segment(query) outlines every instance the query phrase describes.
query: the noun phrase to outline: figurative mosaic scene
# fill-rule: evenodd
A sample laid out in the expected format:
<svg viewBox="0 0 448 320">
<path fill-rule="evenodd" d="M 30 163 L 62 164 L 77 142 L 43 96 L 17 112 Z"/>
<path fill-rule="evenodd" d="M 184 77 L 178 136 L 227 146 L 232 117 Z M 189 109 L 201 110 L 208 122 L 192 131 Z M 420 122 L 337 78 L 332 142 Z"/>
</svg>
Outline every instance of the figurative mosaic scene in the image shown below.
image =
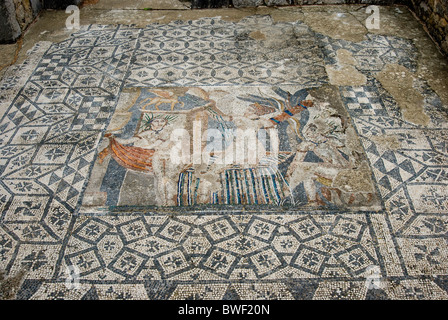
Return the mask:
<svg viewBox="0 0 448 320">
<path fill-rule="evenodd" d="M 131 104 L 119 103 L 104 137 L 100 153 L 93 169 L 94 179 L 90 179 L 85 195 L 83 210 L 89 211 L 91 206 L 102 206 L 106 212 L 116 206 L 188 206 L 204 204 L 289 206 L 293 208 L 311 207 L 382 209 L 373 183 L 368 163 L 350 119 L 342 104 L 337 88 L 329 86 L 311 89 L 299 89 L 291 87 L 286 91 L 280 88 L 264 87 L 230 87 L 156 88 L 146 88 L 122 94 L 122 100 Z"/>
<path fill-rule="evenodd" d="M 35 300 L 64 299 L 232 300 L 371 299 L 448 299 L 448 67 L 446 38 L 440 38 L 440 28 L 423 28 L 422 22 L 448 20 L 446 3 L 423 14 L 412 3 L 380 5 L 344 4 L 315 6 L 291 1 L 231 1 L 219 8 L 199 9 L 201 1 L 86 1 L 69 11 L 36 1 L 8 1 L 0 13 L 30 11 L 23 16 L 16 15 L 18 35 L 0 48 L 0 299 Z M 380 26 L 369 26 L 370 10 L 378 10 Z M 426 15 L 437 15 L 438 19 L 428 20 Z"/>
</svg>

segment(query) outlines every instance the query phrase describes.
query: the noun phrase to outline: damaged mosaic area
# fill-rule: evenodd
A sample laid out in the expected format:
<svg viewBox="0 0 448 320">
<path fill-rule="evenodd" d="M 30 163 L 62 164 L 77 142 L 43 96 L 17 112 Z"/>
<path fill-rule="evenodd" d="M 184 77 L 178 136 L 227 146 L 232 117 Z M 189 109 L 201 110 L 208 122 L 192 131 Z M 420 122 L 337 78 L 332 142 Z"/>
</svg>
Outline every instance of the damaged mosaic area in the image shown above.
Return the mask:
<svg viewBox="0 0 448 320">
<path fill-rule="evenodd" d="M 252 16 L 233 22 L 210 18 L 148 25 L 144 28 L 121 25 L 88 25 L 59 43 L 38 43 L 25 63 L 11 67 L 2 78 L 0 103 L 6 111 L 0 122 L 0 269 L 0 296 L 27 299 L 447 299 L 448 281 L 448 178 L 446 108 L 441 91 L 423 77 L 417 77 L 419 50 L 412 40 L 390 35 L 367 33 L 361 42 L 337 38 L 316 31 L 303 22 L 274 22 L 270 16 Z M 173 129 L 184 129 L 191 137 L 199 133 L 202 150 L 212 150 L 216 157 L 234 144 L 237 127 L 277 132 L 279 144 L 276 171 L 261 161 L 249 166 L 219 165 L 215 163 L 174 165 L 166 160 Z M 72 265 L 79 270 L 79 288 L 69 289 L 66 282 Z M 214 132 L 219 140 L 208 139 L 207 132 Z M 268 157 L 273 150 L 264 148 Z M 202 124 L 196 130 L 193 121 Z"/>
</svg>

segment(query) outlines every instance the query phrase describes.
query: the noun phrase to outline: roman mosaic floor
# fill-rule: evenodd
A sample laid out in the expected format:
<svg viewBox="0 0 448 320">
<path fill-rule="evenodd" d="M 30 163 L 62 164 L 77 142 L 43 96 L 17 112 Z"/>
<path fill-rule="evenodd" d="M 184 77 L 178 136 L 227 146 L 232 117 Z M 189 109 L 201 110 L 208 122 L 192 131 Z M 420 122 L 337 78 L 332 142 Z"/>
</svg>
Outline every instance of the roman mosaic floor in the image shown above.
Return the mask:
<svg viewBox="0 0 448 320">
<path fill-rule="evenodd" d="M 172 17 L 155 19 L 160 12 L 144 12 L 152 21 L 144 25 L 97 19 L 96 23 L 82 23 L 81 28 L 54 41 L 37 41 L 29 52 L 27 59 L 4 70 L 0 84 L 0 208 L 0 239 L 1 297 L 21 299 L 447 299 L 448 295 L 448 64 L 406 7 L 381 7 L 381 29 L 367 29 L 365 6 L 309 6 L 237 11 L 233 17 L 229 10 L 204 10 L 191 20 L 181 12 Z M 227 154 L 238 156 L 239 129 L 248 133 L 241 162 L 224 161 Z M 105 12 L 103 16 L 125 20 L 127 12 Z M 87 6 L 80 15 L 92 13 Z M 173 150 L 181 155 L 173 161 Z M 180 132 L 177 142 L 172 136 Z"/>
</svg>

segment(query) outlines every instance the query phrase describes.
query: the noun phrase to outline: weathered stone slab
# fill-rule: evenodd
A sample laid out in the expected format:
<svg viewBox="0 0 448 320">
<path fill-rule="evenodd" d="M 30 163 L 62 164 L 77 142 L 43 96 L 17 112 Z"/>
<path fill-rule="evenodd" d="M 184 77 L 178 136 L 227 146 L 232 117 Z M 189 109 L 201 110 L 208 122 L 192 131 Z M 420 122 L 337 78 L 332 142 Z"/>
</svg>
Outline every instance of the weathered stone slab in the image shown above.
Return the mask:
<svg viewBox="0 0 448 320">
<path fill-rule="evenodd" d="M 0 43 L 10 43 L 15 41 L 21 34 L 21 29 L 19 24 L 16 19 L 15 9 L 14 4 L 12 0 L 5 0 L 0 3 Z"/>
<path fill-rule="evenodd" d="M 255 7 L 264 5 L 264 1 L 262 0 L 233 0 L 233 5 L 235 8 L 246 7 Z"/>
<path fill-rule="evenodd" d="M 192 0 L 191 4 L 191 8 L 195 9 L 196 8 L 215 8 L 228 7 L 231 3 L 231 1 L 229 0 Z"/>
<path fill-rule="evenodd" d="M 411 0 L 408 4 L 411 8 L 417 15 L 425 24 L 433 38 L 438 44 L 443 52 L 448 55 L 448 1 L 427 1 L 429 0 L 419 1 Z"/>
</svg>

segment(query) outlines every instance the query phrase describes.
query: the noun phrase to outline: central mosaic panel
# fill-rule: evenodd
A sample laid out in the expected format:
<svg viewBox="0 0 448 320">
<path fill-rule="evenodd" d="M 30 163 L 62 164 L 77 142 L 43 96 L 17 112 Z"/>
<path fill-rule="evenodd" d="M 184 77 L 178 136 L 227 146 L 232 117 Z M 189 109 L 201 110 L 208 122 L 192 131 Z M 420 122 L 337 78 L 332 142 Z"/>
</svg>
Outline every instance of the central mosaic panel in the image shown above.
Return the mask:
<svg viewBox="0 0 448 320">
<path fill-rule="evenodd" d="M 98 150 L 98 155 L 85 194 L 80 213 L 88 214 L 146 208 L 179 207 L 194 208 L 198 206 L 218 210 L 239 206 L 271 209 L 284 208 L 343 210 L 378 210 L 382 208 L 365 154 L 335 86 L 324 85 L 320 87 L 304 88 L 299 86 L 265 87 L 150 87 L 125 89 Z"/>
</svg>

